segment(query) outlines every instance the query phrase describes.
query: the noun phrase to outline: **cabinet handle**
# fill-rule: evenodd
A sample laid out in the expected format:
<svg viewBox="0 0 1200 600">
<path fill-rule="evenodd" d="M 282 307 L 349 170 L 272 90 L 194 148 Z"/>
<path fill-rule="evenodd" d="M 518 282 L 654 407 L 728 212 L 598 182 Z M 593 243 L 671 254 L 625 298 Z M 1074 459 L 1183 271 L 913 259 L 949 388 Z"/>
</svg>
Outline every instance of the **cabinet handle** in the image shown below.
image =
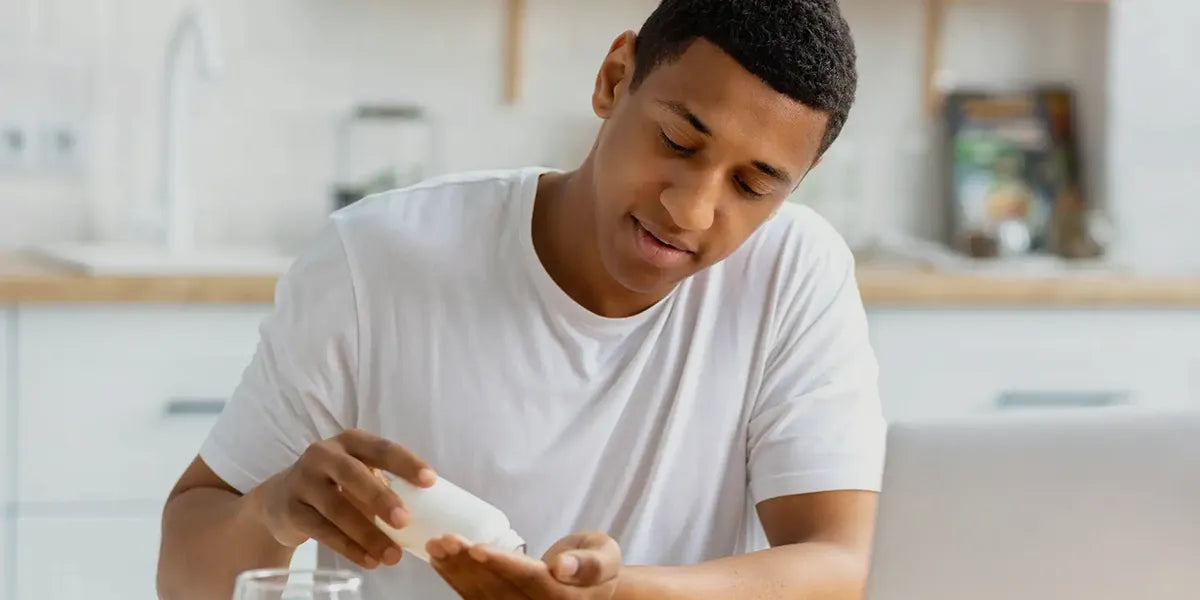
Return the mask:
<svg viewBox="0 0 1200 600">
<path fill-rule="evenodd" d="M 165 412 L 167 416 L 175 417 L 192 416 L 215 416 L 220 414 L 225 408 L 227 401 L 221 398 L 194 398 L 181 397 L 172 398 L 166 403 Z"/>
<path fill-rule="evenodd" d="M 1008 391 L 1000 393 L 995 402 L 997 407 L 1001 409 L 1046 408 L 1098 408 L 1111 407 L 1129 404 L 1132 396 L 1130 392 L 1117 391 L 1085 392 L 1062 392 Z"/>
</svg>

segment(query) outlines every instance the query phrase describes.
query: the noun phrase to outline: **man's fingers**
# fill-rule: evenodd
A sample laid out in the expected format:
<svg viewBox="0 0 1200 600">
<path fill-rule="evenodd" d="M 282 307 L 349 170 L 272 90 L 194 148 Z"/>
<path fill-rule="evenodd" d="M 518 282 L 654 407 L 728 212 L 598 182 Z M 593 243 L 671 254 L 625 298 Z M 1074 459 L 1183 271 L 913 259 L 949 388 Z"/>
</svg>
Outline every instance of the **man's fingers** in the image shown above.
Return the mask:
<svg viewBox="0 0 1200 600">
<path fill-rule="evenodd" d="M 433 559 L 430 564 L 434 569 L 461 598 L 480 598 L 480 591 L 477 582 L 464 574 L 460 563 L 454 559 Z"/>
<path fill-rule="evenodd" d="M 580 574 L 580 559 L 571 553 L 558 555 L 550 566 L 555 578 L 561 582 L 568 583 L 574 583 L 578 581 Z"/>
<path fill-rule="evenodd" d="M 394 528 L 401 528 L 407 525 L 411 519 L 411 515 L 400 499 L 372 469 L 348 454 L 341 454 L 331 458 L 331 476 L 342 492 L 366 516 L 373 519 L 377 515 Z"/>
<path fill-rule="evenodd" d="M 463 598 L 522 598 L 527 596 L 509 581 L 471 556 L 477 549 L 456 536 L 445 536 L 431 541 L 426 545 L 431 557 L 431 565 L 448 584 Z"/>
<path fill-rule="evenodd" d="M 436 480 L 436 474 L 430 466 L 412 452 L 401 446 L 379 437 L 359 430 L 350 430 L 339 436 L 347 452 L 370 466 L 382 469 L 419 487 L 430 487 Z"/>
<path fill-rule="evenodd" d="M 471 557 L 482 567 L 489 570 L 521 591 L 526 596 L 534 598 L 552 597 L 559 586 L 550 573 L 550 569 L 545 562 L 520 554 L 500 550 L 483 545 L 472 549 Z"/>
<path fill-rule="evenodd" d="M 399 549 L 373 522 L 332 486 L 322 490 L 314 490 L 300 499 L 316 509 L 325 520 L 335 526 L 358 546 L 366 550 L 373 559 L 388 565 L 394 564 L 400 560 L 401 554 Z"/>
<path fill-rule="evenodd" d="M 559 555 L 552 566 L 552 571 L 556 579 L 563 583 L 583 587 L 589 587 L 603 584 L 616 577 L 619 569 L 619 564 L 614 567 L 611 559 L 608 554 L 597 551 L 572 551 Z"/>
<path fill-rule="evenodd" d="M 298 465 L 301 477 L 294 493 L 303 496 L 315 487 L 323 490 L 329 482 L 335 484 L 339 491 L 355 501 L 356 506 L 365 507 L 364 514 L 369 517 L 379 516 L 395 527 L 402 527 L 407 524 L 408 516 L 400 499 L 374 472 L 359 459 L 351 455 L 339 437 L 310 445 Z"/>
<path fill-rule="evenodd" d="M 464 599 L 469 598 L 473 590 L 467 588 L 464 581 L 456 576 L 456 572 L 447 567 L 444 563 L 437 561 L 432 561 L 431 565 L 435 571 L 449 586 L 459 597 Z"/>
<path fill-rule="evenodd" d="M 561 582 L 584 587 L 598 585 L 609 581 L 617 576 L 622 564 L 622 557 L 619 545 L 609 536 L 601 532 L 586 532 L 572 536 L 565 541 L 576 549 L 566 550 L 548 560 L 555 578 Z"/>
<path fill-rule="evenodd" d="M 293 509 L 297 522 L 301 524 L 313 539 L 337 552 L 362 567 L 368 569 L 376 569 L 380 563 L 362 547 L 334 525 L 326 520 L 316 509 L 306 505 L 299 505 Z"/>
</svg>

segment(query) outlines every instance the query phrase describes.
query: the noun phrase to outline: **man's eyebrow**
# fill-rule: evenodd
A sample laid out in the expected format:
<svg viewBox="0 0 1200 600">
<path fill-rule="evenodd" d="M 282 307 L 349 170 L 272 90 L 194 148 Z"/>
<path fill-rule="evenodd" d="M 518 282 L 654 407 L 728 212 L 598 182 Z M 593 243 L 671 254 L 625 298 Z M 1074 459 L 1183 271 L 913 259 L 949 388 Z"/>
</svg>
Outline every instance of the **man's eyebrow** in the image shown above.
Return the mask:
<svg viewBox="0 0 1200 600">
<path fill-rule="evenodd" d="M 683 104 L 676 101 L 659 101 L 658 104 L 684 119 L 688 121 L 697 131 L 707 136 L 711 136 L 713 131 L 696 115 Z"/>
<path fill-rule="evenodd" d="M 755 161 L 752 163 L 755 168 L 772 178 L 783 183 L 791 183 L 791 177 L 785 170 L 774 167 L 766 163 L 759 161 Z"/>
<path fill-rule="evenodd" d="M 707 136 L 712 136 L 712 131 L 704 122 L 680 101 L 658 101 L 659 105 L 686 120 L 698 131 Z M 791 178 L 787 171 L 761 161 L 752 162 L 754 167 L 771 178 L 786 184 L 791 182 Z"/>
</svg>

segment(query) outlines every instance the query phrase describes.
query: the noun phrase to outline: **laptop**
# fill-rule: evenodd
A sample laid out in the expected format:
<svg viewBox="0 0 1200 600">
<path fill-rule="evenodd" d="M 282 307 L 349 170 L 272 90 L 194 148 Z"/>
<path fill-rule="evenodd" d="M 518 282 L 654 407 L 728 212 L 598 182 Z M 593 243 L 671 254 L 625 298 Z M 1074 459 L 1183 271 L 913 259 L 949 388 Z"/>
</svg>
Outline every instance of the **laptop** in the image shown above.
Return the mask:
<svg viewBox="0 0 1200 600">
<path fill-rule="evenodd" d="M 1097 409 L 1079 412 L 1012 416 L 892 425 L 888 437 L 888 453 L 867 595 L 868 600 L 1140 600 L 1200 598 L 1200 413 L 1148 413 L 1119 409 Z"/>
</svg>

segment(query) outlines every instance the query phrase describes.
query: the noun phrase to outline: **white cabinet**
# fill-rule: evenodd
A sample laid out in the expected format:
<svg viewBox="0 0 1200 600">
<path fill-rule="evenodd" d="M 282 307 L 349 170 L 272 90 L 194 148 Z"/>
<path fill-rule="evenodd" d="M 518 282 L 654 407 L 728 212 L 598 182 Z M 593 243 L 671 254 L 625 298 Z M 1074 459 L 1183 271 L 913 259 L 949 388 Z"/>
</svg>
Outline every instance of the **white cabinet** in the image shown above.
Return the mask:
<svg viewBox="0 0 1200 600">
<path fill-rule="evenodd" d="M 10 528 L 9 521 L 10 518 L 7 509 L 0 516 L 0 600 L 7 600 L 12 597 L 14 590 L 13 579 L 10 575 L 10 564 L 11 560 L 15 560 L 16 555 L 12 553 L 9 547 L 12 539 L 9 533 Z"/>
<path fill-rule="evenodd" d="M 1000 411 L 1101 406 L 1117 404 L 1151 408 L 1199 407 L 1196 387 L 1200 365 L 1200 312 L 1139 310 L 990 310 L 986 309 L 938 310 L 877 309 L 870 312 L 873 342 L 879 359 L 881 391 L 889 420 L 984 414 Z"/>
<path fill-rule="evenodd" d="M 10 397 L 13 384 L 9 371 L 12 358 L 11 348 L 14 342 L 9 335 L 10 322 L 13 318 L 13 312 L 0 307 L 0 600 L 6 600 L 10 590 L 8 571 L 11 554 L 9 550 L 9 509 L 10 503 L 9 482 L 13 475 L 10 457 L 10 447 L 14 446 L 15 433 L 9 424 L 9 414 L 15 405 Z"/>
<path fill-rule="evenodd" d="M 15 600 L 155 600 L 157 596 L 155 582 L 161 531 L 160 514 L 109 517 L 21 517 L 16 522 L 16 557 Z M 293 568 L 315 568 L 315 544 L 310 542 L 301 547 L 292 563 Z"/>
<path fill-rule="evenodd" d="M 269 311 L 269 306 L 118 306 L 76 305 L 23 307 L 0 312 L 0 384 L 0 431 L 0 474 L 18 483 L 0 518 L 0 600 L 153 600 L 160 538 L 160 505 L 176 478 L 194 456 L 227 397 L 234 390 L 257 345 L 259 324 Z M 297 555 L 294 567 L 315 566 L 315 547 L 310 542 Z M 1 453 L 10 447 L 18 451 L 19 461 Z M 15 420 L 4 425 L 10 410 Z"/>
<path fill-rule="evenodd" d="M 153 600 L 157 598 L 155 582 L 159 535 L 159 516 L 91 518 L 47 518 L 23 517 L 16 520 L 16 600 Z"/>
<path fill-rule="evenodd" d="M 17 493 L 22 504 L 72 503 L 161 502 L 182 470 L 190 462 L 254 352 L 258 338 L 258 324 L 268 311 L 266 307 L 127 306 L 21 307 L 18 318 L 18 438 Z"/>
</svg>

